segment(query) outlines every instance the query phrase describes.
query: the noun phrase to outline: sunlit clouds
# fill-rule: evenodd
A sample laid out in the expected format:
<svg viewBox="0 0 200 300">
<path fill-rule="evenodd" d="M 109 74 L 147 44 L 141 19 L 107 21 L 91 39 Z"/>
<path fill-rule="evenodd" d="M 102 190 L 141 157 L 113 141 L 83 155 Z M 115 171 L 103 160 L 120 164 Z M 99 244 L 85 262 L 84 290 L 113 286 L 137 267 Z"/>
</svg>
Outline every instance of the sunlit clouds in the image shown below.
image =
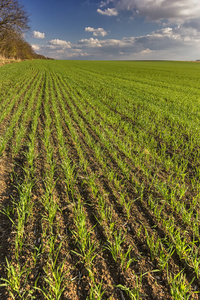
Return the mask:
<svg viewBox="0 0 200 300">
<path fill-rule="evenodd" d="M 178 59 L 194 59 L 199 57 L 200 49 L 200 22 L 199 18 L 200 12 L 200 1 L 194 0 L 159 0 L 155 1 L 149 0 L 106 0 L 92 5 L 93 14 L 97 16 L 93 20 L 87 17 L 87 24 L 81 28 L 79 26 L 79 38 L 75 40 L 68 39 L 66 34 L 66 38 L 60 37 L 58 32 L 55 36 L 48 39 L 45 33 L 38 31 L 33 31 L 33 37 L 42 41 L 39 43 L 32 43 L 33 49 L 44 55 L 62 59 L 74 58 L 79 59 Z M 124 29 L 126 24 L 129 35 L 127 35 L 125 30 L 120 35 L 120 28 L 118 24 L 122 24 Z M 141 24 L 145 27 L 144 33 L 140 34 L 135 33 Z M 132 35 L 131 28 L 135 29 Z"/>
</svg>

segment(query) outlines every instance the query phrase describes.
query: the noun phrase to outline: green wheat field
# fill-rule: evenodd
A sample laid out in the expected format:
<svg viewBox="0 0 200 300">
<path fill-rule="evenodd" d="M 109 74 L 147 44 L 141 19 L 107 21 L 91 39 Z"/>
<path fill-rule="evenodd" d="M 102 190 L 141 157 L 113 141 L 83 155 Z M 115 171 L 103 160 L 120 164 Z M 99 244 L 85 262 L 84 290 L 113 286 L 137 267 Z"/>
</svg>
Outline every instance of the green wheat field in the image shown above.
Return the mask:
<svg viewBox="0 0 200 300">
<path fill-rule="evenodd" d="M 5 65 L 0 68 L 0 279 L 0 299 L 46 299 L 50 300 L 141 299 L 172 299 L 176 300 L 199 299 L 200 285 L 200 238 L 199 234 L 200 216 L 200 64 L 190 62 L 144 61 L 70 61 L 34 60 Z"/>
</svg>

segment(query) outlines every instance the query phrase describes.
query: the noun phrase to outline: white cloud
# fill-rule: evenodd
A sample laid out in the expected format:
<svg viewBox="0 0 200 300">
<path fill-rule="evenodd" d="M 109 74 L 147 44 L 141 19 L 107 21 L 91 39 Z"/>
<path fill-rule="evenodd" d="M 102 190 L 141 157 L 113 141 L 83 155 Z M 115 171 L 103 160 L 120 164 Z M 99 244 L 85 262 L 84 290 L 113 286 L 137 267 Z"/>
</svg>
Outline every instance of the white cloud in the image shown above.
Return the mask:
<svg viewBox="0 0 200 300">
<path fill-rule="evenodd" d="M 38 45 L 31 45 L 32 49 L 35 51 L 36 51 L 40 50 L 40 46 Z"/>
<path fill-rule="evenodd" d="M 77 43 L 77 47 L 82 47 L 93 48 L 97 48 L 102 47 L 101 42 L 97 39 L 92 38 L 88 39 L 83 39 L 79 40 L 78 45 Z"/>
<path fill-rule="evenodd" d="M 95 29 L 91 27 L 86 27 L 85 30 L 87 32 L 92 32 L 93 34 L 93 36 L 102 36 L 103 37 L 107 35 L 107 30 L 106 32 L 103 28 L 99 28 Z"/>
<path fill-rule="evenodd" d="M 134 41 L 134 38 L 124 38 L 120 40 L 114 39 L 107 39 L 99 42 L 101 42 L 102 47 L 106 48 L 119 49 L 126 48 L 133 45 Z"/>
<path fill-rule="evenodd" d="M 153 51 L 148 48 L 146 49 L 141 51 L 141 54 L 147 55 L 145 54 L 151 54 Z"/>
<path fill-rule="evenodd" d="M 92 53 L 94 57 L 98 58 L 100 57 L 108 59 L 116 58 L 133 59 L 143 59 L 145 55 L 145 59 L 180 59 L 184 57 L 184 59 L 189 58 L 190 53 L 198 53 L 197 49 L 200 49 L 200 33 L 196 29 L 186 28 L 179 26 L 174 27 L 166 27 L 160 30 L 155 31 L 148 34 L 135 37 L 130 37 L 119 39 L 105 39 L 101 40 L 92 38 L 90 39 L 82 39 L 76 44 L 76 48 L 79 48 L 88 53 Z M 194 49 L 194 44 L 195 46 L 195 52 Z"/>
<path fill-rule="evenodd" d="M 134 12 L 134 14 L 138 14 L 142 16 L 145 16 L 148 20 L 155 21 L 167 20 L 173 22 L 177 22 L 182 23 L 189 19 L 199 18 L 200 12 L 200 0 L 108 0 L 100 2 L 100 7 L 104 7 L 111 3 L 114 7 L 116 11 L 126 10 Z"/>
<path fill-rule="evenodd" d="M 55 49 L 58 45 L 58 47 L 71 48 L 71 43 L 64 40 L 57 39 L 53 39 L 49 41 L 49 45 L 55 47 Z"/>
<path fill-rule="evenodd" d="M 100 9 L 97 9 L 97 12 L 100 14 L 108 16 L 117 16 L 118 15 L 118 11 L 114 8 L 108 8 L 104 10 L 104 11 Z"/>
<path fill-rule="evenodd" d="M 45 33 L 42 33 L 38 31 L 33 31 L 33 36 L 34 38 L 43 39 L 45 38 Z"/>
<path fill-rule="evenodd" d="M 188 21 L 183 24 L 173 25 L 169 25 L 161 29 L 149 33 L 145 35 L 128 37 L 120 39 L 105 39 L 107 38 L 100 39 L 97 37 L 92 37 L 88 39 L 81 39 L 75 43 L 68 41 L 57 39 L 52 39 L 45 45 L 38 45 L 36 44 L 32 46 L 34 50 L 38 51 L 39 50 L 41 54 L 58 59 L 72 58 L 77 59 L 86 59 L 88 58 L 97 59 L 161 59 L 194 60 L 199 58 L 200 48 L 200 32 L 199 27 L 200 23 L 199 21 L 193 22 Z M 99 34 L 105 29 L 101 28 L 95 29 L 91 27 L 86 27 L 85 31 L 93 33 L 97 31 L 100 36 L 103 36 Z"/>
<path fill-rule="evenodd" d="M 163 59 L 168 59 L 168 53 L 170 53 L 172 59 L 190 58 L 193 54 L 193 59 L 195 59 L 195 55 L 199 56 L 200 50 L 200 0 L 102 0 L 99 5 L 98 13 L 106 13 L 110 6 L 119 14 L 122 12 L 129 12 L 128 14 L 124 14 L 133 19 L 136 17 L 143 17 L 148 21 L 160 23 L 164 28 L 142 36 L 128 38 L 124 38 L 118 41 L 114 40 L 107 40 L 101 41 L 101 46 L 100 51 L 107 53 L 113 51 L 113 56 L 116 55 L 127 57 L 129 57 L 129 53 L 148 56 L 152 58 L 157 56 Z"/>
<path fill-rule="evenodd" d="M 70 43 L 71 48 L 65 46 L 67 45 L 64 43 L 57 43 L 57 42 L 53 40 L 54 45 L 53 43 L 52 46 L 49 42 L 53 42 L 51 41 L 48 42 L 48 44 L 40 46 L 39 53 L 45 56 L 54 58 L 55 59 L 84 59 L 84 57 L 87 57 L 91 55 L 86 51 L 79 48 L 76 48 L 76 45 L 73 45 Z"/>
</svg>

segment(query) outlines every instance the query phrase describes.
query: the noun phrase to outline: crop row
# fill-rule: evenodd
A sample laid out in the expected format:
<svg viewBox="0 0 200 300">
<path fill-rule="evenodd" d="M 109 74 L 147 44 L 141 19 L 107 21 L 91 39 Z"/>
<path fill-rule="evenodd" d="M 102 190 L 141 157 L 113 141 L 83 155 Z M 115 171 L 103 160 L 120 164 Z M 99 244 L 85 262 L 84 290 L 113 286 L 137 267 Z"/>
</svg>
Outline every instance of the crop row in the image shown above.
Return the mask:
<svg viewBox="0 0 200 300">
<path fill-rule="evenodd" d="M 0 108 L 1 114 L 0 122 L 1 144 L 0 153 L 4 167 L 8 161 L 7 177 L 2 178 L 2 186 L 10 185 L 12 192 L 9 196 L 5 188 L 1 195 L 1 212 L 10 222 L 10 232 L 3 235 L 2 241 L 5 257 L 2 261 L 1 280 L 2 296 L 15 299 L 197 299 L 200 286 L 199 260 L 199 174 L 199 140 L 196 121 L 199 117 L 198 109 L 192 108 L 192 112 L 188 113 L 187 108 L 190 100 L 181 99 L 182 92 L 179 80 L 168 78 L 157 62 L 155 71 L 142 63 L 143 73 L 139 72 L 137 63 L 134 71 L 131 64 L 100 63 L 41 61 L 33 61 L 3 67 L 5 87 L 1 94 Z M 197 88 L 190 83 L 189 87 L 193 100 L 199 97 Z M 163 68 L 172 74 L 173 65 Z M 13 80 L 13 86 L 9 91 L 8 84 Z M 12 76 L 10 68 L 19 78 Z M 171 90 L 167 87 L 171 81 Z M 175 111 L 176 106 L 180 112 Z"/>
</svg>

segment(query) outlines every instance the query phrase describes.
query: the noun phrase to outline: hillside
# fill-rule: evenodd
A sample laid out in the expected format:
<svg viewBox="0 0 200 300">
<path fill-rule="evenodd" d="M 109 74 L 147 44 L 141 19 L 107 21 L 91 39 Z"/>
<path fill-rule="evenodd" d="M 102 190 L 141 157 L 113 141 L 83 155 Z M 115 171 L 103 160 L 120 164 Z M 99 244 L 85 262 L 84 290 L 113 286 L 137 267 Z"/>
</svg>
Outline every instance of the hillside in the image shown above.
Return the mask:
<svg viewBox="0 0 200 300">
<path fill-rule="evenodd" d="M 27 59 L 32 59 L 41 58 L 45 59 L 45 57 L 41 55 L 36 54 L 28 43 L 23 37 L 23 36 L 18 34 L 15 32 L 8 32 L 6 31 L 0 34 L 0 56 L 6 59 L 13 59 L 17 60 L 18 59 L 22 60 Z"/>
<path fill-rule="evenodd" d="M 29 30 L 30 30 L 30 26 L 28 25 L 29 21 L 29 17 L 23 6 L 19 4 L 17 0 L 0 0 L 0 56 L 6 59 L 21 59 L 19 60 L 38 58 L 44 58 L 44 57 L 36 54 L 31 47 L 24 38 L 24 34 Z"/>
</svg>

